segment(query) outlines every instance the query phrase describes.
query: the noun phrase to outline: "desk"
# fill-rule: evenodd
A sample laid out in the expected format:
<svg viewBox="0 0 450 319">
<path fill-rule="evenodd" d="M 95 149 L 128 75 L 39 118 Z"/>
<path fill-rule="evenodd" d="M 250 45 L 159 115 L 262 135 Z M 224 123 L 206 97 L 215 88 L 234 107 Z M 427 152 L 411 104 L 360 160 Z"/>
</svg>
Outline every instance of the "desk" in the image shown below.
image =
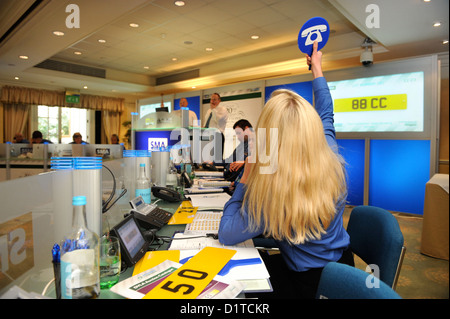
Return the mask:
<svg viewBox="0 0 450 319">
<path fill-rule="evenodd" d="M 217 258 L 227 251 L 233 250 L 234 257 L 229 263 L 231 267 L 230 272 L 225 271 L 222 277 L 217 278 L 214 286 L 209 287 L 207 295 L 213 292 L 222 298 L 234 298 L 239 292 L 242 298 L 244 292 L 267 291 L 271 289 L 268 279 L 269 275 L 260 257 L 251 240 L 232 246 L 224 246 L 212 238 L 197 237 L 194 233 L 177 234 L 176 241 L 169 241 L 171 252 L 148 253 L 143 261 L 139 262 L 139 271 L 156 266 L 151 272 L 146 272 L 141 275 L 130 278 L 133 271 L 127 270 L 121 275 L 120 282 L 114 286 L 111 290 L 132 299 L 140 299 L 149 291 L 147 287 L 154 286 L 152 282 L 158 277 L 154 271 L 164 271 L 171 268 L 169 260 L 157 267 L 156 265 L 168 258 L 175 262 L 188 259 L 193 256 L 193 260 L 203 254 L 208 262 L 203 261 L 197 265 L 205 274 L 210 272 L 206 268 L 214 268 L 217 263 L 213 262 L 216 258 L 210 256 L 214 249 Z M 155 234 L 160 237 L 172 238 L 176 232 L 187 231 L 186 224 L 180 225 L 165 225 Z M 208 221 L 219 218 L 222 214 L 209 212 L 197 213 L 192 225 L 196 225 L 202 229 L 204 220 Z M 149 250 L 168 250 L 169 242 L 149 248 Z M 103 293 L 100 298 L 121 298 L 110 291 Z M 163 203 L 159 203 L 162 208 L 168 209 Z M 133 288 L 138 286 L 141 288 L 137 291 Z M 203 230 L 203 234 L 212 230 Z M 145 268 L 143 264 L 150 262 Z M 178 267 L 176 263 L 171 267 Z M 217 248 L 227 248 L 222 250 Z M 215 227 L 211 229 L 216 229 L 217 223 Z M 222 266 L 217 271 L 221 270 Z"/>
<path fill-rule="evenodd" d="M 421 253 L 437 258 L 449 260 L 449 174 L 436 174 L 426 183 L 423 222 L 421 249 Z"/>
</svg>

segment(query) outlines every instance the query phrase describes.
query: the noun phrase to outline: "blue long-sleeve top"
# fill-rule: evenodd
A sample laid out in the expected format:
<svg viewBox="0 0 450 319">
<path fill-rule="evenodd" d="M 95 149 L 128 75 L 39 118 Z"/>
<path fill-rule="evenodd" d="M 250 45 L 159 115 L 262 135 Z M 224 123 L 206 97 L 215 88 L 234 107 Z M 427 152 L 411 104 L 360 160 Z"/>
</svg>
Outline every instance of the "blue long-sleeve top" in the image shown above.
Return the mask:
<svg viewBox="0 0 450 319">
<path fill-rule="evenodd" d="M 334 217 L 326 231 L 319 240 L 311 240 L 301 244 L 295 245 L 285 240 L 277 241 L 282 255 L 290 270 L 299 272 L 314 268 L 321 268 L 331 261 L 336 261 L 340 259 L 344 250 L 349 246 L 349 236 L 343 226 L 343 221 L 342 216 L 344 211 L 346 198 L 345 196 L 336 208 L 336 213 Z M 240 183 L 237 186 L 233 195 L 225 205 L 220 225 L 218 234 L 220 242 L 226 245 L 233 245 L 258 236 L 262 234 L 265 226 L 261 225 L 256 231 L 249 231 L 249 219 L 247 209 L 242 209 L 246 188 L 245 184 Z M 322 121 L 327 142 L 333 151 L 337 152 L 337 144 L 335 134 L 333 115 L 333 104 L 327 83 L 324 77 L 320 77 L 313 80 L 313 88 L 315 99 L 316 109 Z"/>
</svg>

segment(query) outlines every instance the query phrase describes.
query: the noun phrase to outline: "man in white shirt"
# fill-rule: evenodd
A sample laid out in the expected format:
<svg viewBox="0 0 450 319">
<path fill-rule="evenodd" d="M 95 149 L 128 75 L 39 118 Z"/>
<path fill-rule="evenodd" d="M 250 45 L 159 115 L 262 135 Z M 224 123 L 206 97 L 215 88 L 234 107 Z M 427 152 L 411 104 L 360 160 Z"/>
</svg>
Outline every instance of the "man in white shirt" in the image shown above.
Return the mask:
<svg viewBox="0 0 450 319">
<path fill-rule="evenodd" d="M 198 119 L 196 113 L 190 110 L 189 111 L 189 126 L 192 127 L 197 127 L 198 125 Z M 181 117 L 181 110 L 188 107 L 188 102 L 186 98 L 181 98 L 179 104 L 180 104 L 180 108 L 181 109 L 172 111 L 172 113 L 176 114 Z"/>
<path fill-rule="evenodd" d="M 225 106 L 220 105 L 221 99 L 219 93 L 212 93 L 210 101 L 210 107 L 207 112 L 205 118 L 205 122 L 204 128 L 217 128 L 222 134 L 222 153 L 223 155 L 225 136 L 224 138 L 224 133 L 228 118 L 228 112 Z"/>
</svg>

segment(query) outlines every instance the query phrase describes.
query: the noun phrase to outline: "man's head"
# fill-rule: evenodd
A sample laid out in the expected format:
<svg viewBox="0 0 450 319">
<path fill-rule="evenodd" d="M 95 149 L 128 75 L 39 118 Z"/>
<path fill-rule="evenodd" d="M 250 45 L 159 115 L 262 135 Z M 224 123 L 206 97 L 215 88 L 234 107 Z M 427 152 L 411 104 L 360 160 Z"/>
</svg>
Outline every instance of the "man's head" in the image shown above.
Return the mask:
<svg viewBox="0 0 450 319">
<path fill-rule="evenodd" d="M 213 109 L 218 106 L 221 100 L 221 98 L 219 94 L 217 93 L 213 93 L 211 96 L 210 103 L 210 107 Z"/>
<path fill-rule="evenodd" d="M 253 132 L 253 129 L 251 124 L 248 120 L 242 119 L 238 121 L 233 125 L 233 129 L 234 129 L 238 139 L 241 142 L 245 142 L 243 141 L 248 140 L 248 136 Z"/>
<path fill-rule="evenodd" d="M 22 133 L 16 133 L 14 137 L 14 141 L 17 143 L 21 143 L 23 139 L 23 137 Z"/>
<path fill-rule="evenodd" d="M 34 143 L 38 144 L 42 142 L 42 137 L 43 139 L 42 133 L 39 131 L 34 131 L 32 134 L 32 143 Z"/>
<path fill-rule="evenodd" d="M 187 99 L 185 98 L 181 98 L 179 103 L 180 107 L 180 108 L 187 107 L 188 105 Z"/>
</svg>

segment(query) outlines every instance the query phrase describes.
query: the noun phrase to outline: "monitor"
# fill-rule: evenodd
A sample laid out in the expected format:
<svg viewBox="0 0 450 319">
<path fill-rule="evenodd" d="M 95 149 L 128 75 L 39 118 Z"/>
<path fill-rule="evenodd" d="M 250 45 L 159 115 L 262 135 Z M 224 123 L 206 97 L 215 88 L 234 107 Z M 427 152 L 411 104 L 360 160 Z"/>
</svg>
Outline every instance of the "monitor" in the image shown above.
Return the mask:
<svg viewBox="0 0 450 319">
<path fill-rule="evenodd" d="M 125 219 L 114 227 L 111 231 L 114 236 L 118 237 L 121 245 L 121 256 L 123 261 L 129 266 L 133 266 L 144 256 L 147 251 L 149 244 L 146 240 L 135 219 L 134 215 L 128 215 Z"/>
</svg>

